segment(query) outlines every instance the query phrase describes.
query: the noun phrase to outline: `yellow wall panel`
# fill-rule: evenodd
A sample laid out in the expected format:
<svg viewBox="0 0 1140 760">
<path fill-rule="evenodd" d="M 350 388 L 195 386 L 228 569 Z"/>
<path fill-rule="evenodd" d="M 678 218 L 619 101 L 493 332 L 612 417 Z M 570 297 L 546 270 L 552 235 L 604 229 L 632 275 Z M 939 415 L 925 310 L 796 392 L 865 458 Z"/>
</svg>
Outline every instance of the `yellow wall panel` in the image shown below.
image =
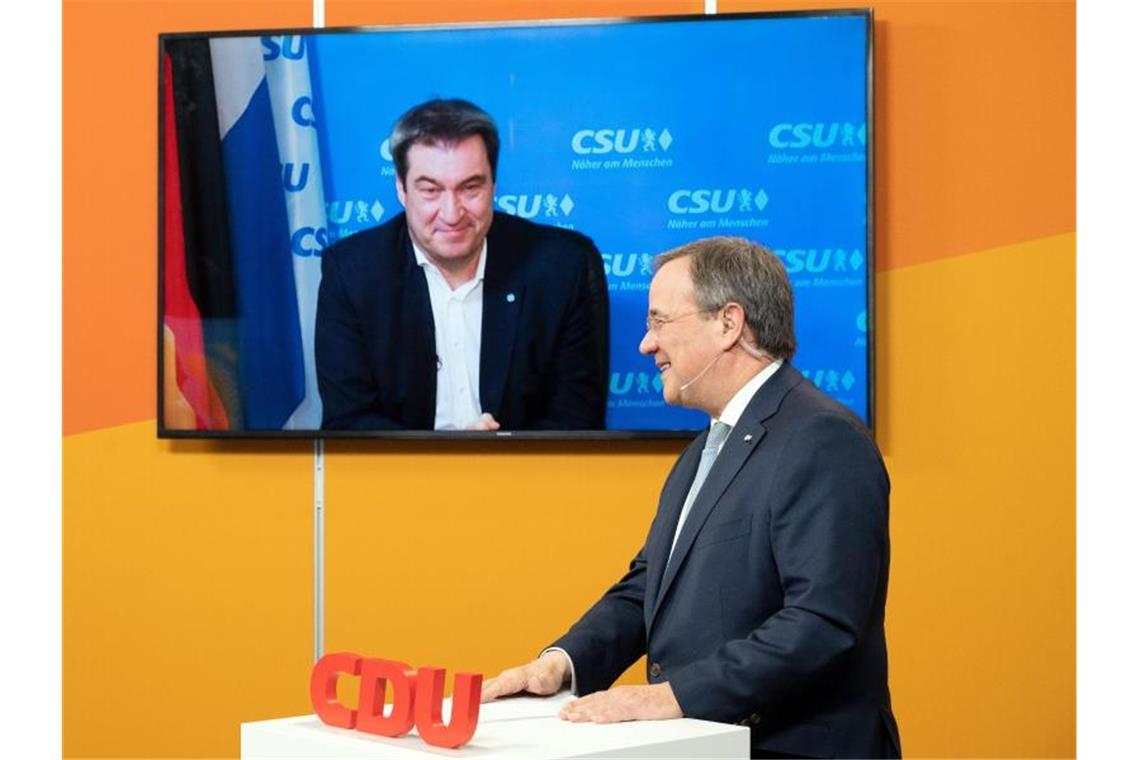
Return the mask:
<svg viewBox="0 0 1140 760">
<path fill-rule="evenodd" d="M 307 678 L 312 659 L 311 453 L 304 442 L 267 446 L 156 441 L 153 421 L 71 436 L 63 441 L 63 533 L 64 755 L 71 757 L 173 757 L 236 756 L 240 721 L 308 712 Z"/>
<path fill-rule="evenodd" d="M 1075 754 L 1075 235 L 1064 235 L 879 274 L 879 437 L 892 478 L 892 572 L 887 623 L 893 694 L 906 752 L 915 756 L 1066 757 Z"/>
<path fill-rule="evenodd" d="M 495 446 L 471 447 L 421 445 L 413 448 L 330 442 L 327 468 L 328 608 L 328 646 L 403 660 L 414 666 L 431 664 L 492 674 L 536 655 L 623 573 L 642 543 L 656 508 L 657 493 L 682 443 L 543 445 L 506 443 Z M 644 683 L 644 671 L 633 668 L 625 681 Z"/>
</svg>

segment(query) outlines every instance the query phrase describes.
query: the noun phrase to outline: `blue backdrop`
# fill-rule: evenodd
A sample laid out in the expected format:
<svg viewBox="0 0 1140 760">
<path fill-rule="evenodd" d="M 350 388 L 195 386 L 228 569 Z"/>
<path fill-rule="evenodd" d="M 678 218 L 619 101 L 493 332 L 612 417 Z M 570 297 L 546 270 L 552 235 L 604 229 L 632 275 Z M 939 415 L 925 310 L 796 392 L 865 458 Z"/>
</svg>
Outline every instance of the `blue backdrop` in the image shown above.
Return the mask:
<svg viewBox="0 0 1140 760">
<path fill-rule="evenodd" d="M 665 406 L 653 362 L 636 351 L 644 330 L 651 256 L 698 237 L 736 233 L 773 248 L 785 263 L 795 290 L 799 349 L 793 363 L 825 391 L 867 419 L 867 289 L 867 17 L 841 16 L 698 20 L 520 28 L 356 32 L 308 36 L 303 42 L 310 58 L 315 116 L 319 129 L 329 242 L 385 221 L 401 211 L 386 139 L 394 120 L 410 106 L 432 97 L 463 97 L 476 103 L 494 116 L 503 136 L 495 208 L 540 222 L 576 229 L 592 237 L 604 255 L 611 299 L 611 375 L 607 428 L 631 430 L 696 428 L 708 423 L 705 414 Z"/>
</svg>

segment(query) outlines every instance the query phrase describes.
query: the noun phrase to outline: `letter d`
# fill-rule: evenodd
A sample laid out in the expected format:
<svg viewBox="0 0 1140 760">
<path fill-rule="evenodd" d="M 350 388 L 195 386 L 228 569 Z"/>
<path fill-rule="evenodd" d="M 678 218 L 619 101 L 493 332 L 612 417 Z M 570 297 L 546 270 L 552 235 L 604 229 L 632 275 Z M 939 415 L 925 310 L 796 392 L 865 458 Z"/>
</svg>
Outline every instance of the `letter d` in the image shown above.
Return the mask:
<svg viewBox="0 0 1140 760">
<path fill-rule="evenodd" d="M 353 653 L 344 652 L 325 655 L 314 665 L 310 680 L 310 696 L 314 711 L 323 723 L 333 726 L 351 729 L 355 726 L 358 711 L 349 709 L 338 702 L 336 690 L 338 676 L 343 673 L 359 676 L 361 665 L 361 657 Z"/>
<path fill-rule="evenodd" d="M 414 722 L 415 687 L 416 671 L 409 666 L 400 662 L 381 659 L 364 659 L 362 666 L 357 729 L 364 732 L 391 737 L 400 736 L 410 731 Z M 384 715 L 386 685 L 392 683 L 393 697 L 392 710 L 388 716 Z"/>
</svg>

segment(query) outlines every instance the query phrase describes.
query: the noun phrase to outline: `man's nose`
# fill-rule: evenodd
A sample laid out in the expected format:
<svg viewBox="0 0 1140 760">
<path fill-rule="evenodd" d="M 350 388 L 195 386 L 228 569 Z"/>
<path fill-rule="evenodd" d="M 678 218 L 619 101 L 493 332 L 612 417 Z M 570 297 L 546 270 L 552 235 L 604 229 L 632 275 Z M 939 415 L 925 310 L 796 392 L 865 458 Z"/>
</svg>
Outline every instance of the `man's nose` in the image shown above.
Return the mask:
<svg viewBox="0 0 1140 760">
<path fill-rule="evenodd" d="M 456 223 L 462 218 L 463 212 L 462 205 L 456 193 L 450 192 L 446 192 L 442 194 L 440 208 L 440 216 L 445 223 L 452 224 Z"/>
<path fill-rule="evenodd" d="M 645 334 L 640 343 L 638 349 L 640 353 L 647 356 L 655 353 L 659 349 L 654 333 L 650 330 L 646 330 Z"/>
</svg>

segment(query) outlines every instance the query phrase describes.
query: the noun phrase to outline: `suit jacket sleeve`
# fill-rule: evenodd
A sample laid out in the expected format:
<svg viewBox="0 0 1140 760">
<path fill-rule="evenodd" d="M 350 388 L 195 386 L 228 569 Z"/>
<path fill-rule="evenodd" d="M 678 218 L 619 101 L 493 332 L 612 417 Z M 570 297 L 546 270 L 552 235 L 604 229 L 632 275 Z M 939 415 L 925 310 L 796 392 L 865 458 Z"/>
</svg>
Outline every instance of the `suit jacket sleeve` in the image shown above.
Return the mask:
<svg viewBox="0 0 1140 760">
<path fill-rule="evenodd" d="M 841 415 L 827 412 L 807 420 L 803 429 L 790 439 L 779 456 L 770 511 L 758 513 L 768 515 L 771 549 L 783 594 L 783 607 L 744 638 L 729 640 L 709 656 L 671 669 L 667 677 L 685 716 L 731 722 L 750 710 L 769 711 L 793 699 L 801 692 L 817 686 L 869 630 L 873 611 L 882 604 L 880 575 L 885 572 L 888 549 L 887 520 L 889 482 L 874 444 L 863 430 Z"/>
<path fill-rule="evenodd" d="M 565 650 L 572 660 L 577 682 L 578 694 L 583 696 L 606 688 L 645 652 L 644 600 L 645 596 L 646 563 L 644 547 L 631 562 L 628 571 L 566 634 L 551 645 Z"/>
<path fill-rule="evenodd" d="M 319 388 L 323 409 L 322 428 L 365 430 L 400 429 L 404 426 L 374 409 L 376 386 L 369 367 L 369 357 L 361 317 L 353 303 L 336 255 L 328 251 L 322 259 L 322 276 L 319 289 L 315 334 L 315 356 Z"/>
<path fill-rule="evenodd" d="M 573 293 L 562 319 L 547 387 L 547 401 L 544 414 L 526 426 L 541 430 L 585 429 L 605 429 L 606 384 L 608 347 L 598 345 L 599 337 L 608 331 L 608 295 L 603 287 L 600 293 L 592 293 L 590 272 L 595 260 L 600 267 L 600 255 L 595 245 L 587 238 L 581 244 L 583 248 L 582 264 L 570 286 Z M 594 303 L 600 299 L 600 308 Z"/>
</svg>

